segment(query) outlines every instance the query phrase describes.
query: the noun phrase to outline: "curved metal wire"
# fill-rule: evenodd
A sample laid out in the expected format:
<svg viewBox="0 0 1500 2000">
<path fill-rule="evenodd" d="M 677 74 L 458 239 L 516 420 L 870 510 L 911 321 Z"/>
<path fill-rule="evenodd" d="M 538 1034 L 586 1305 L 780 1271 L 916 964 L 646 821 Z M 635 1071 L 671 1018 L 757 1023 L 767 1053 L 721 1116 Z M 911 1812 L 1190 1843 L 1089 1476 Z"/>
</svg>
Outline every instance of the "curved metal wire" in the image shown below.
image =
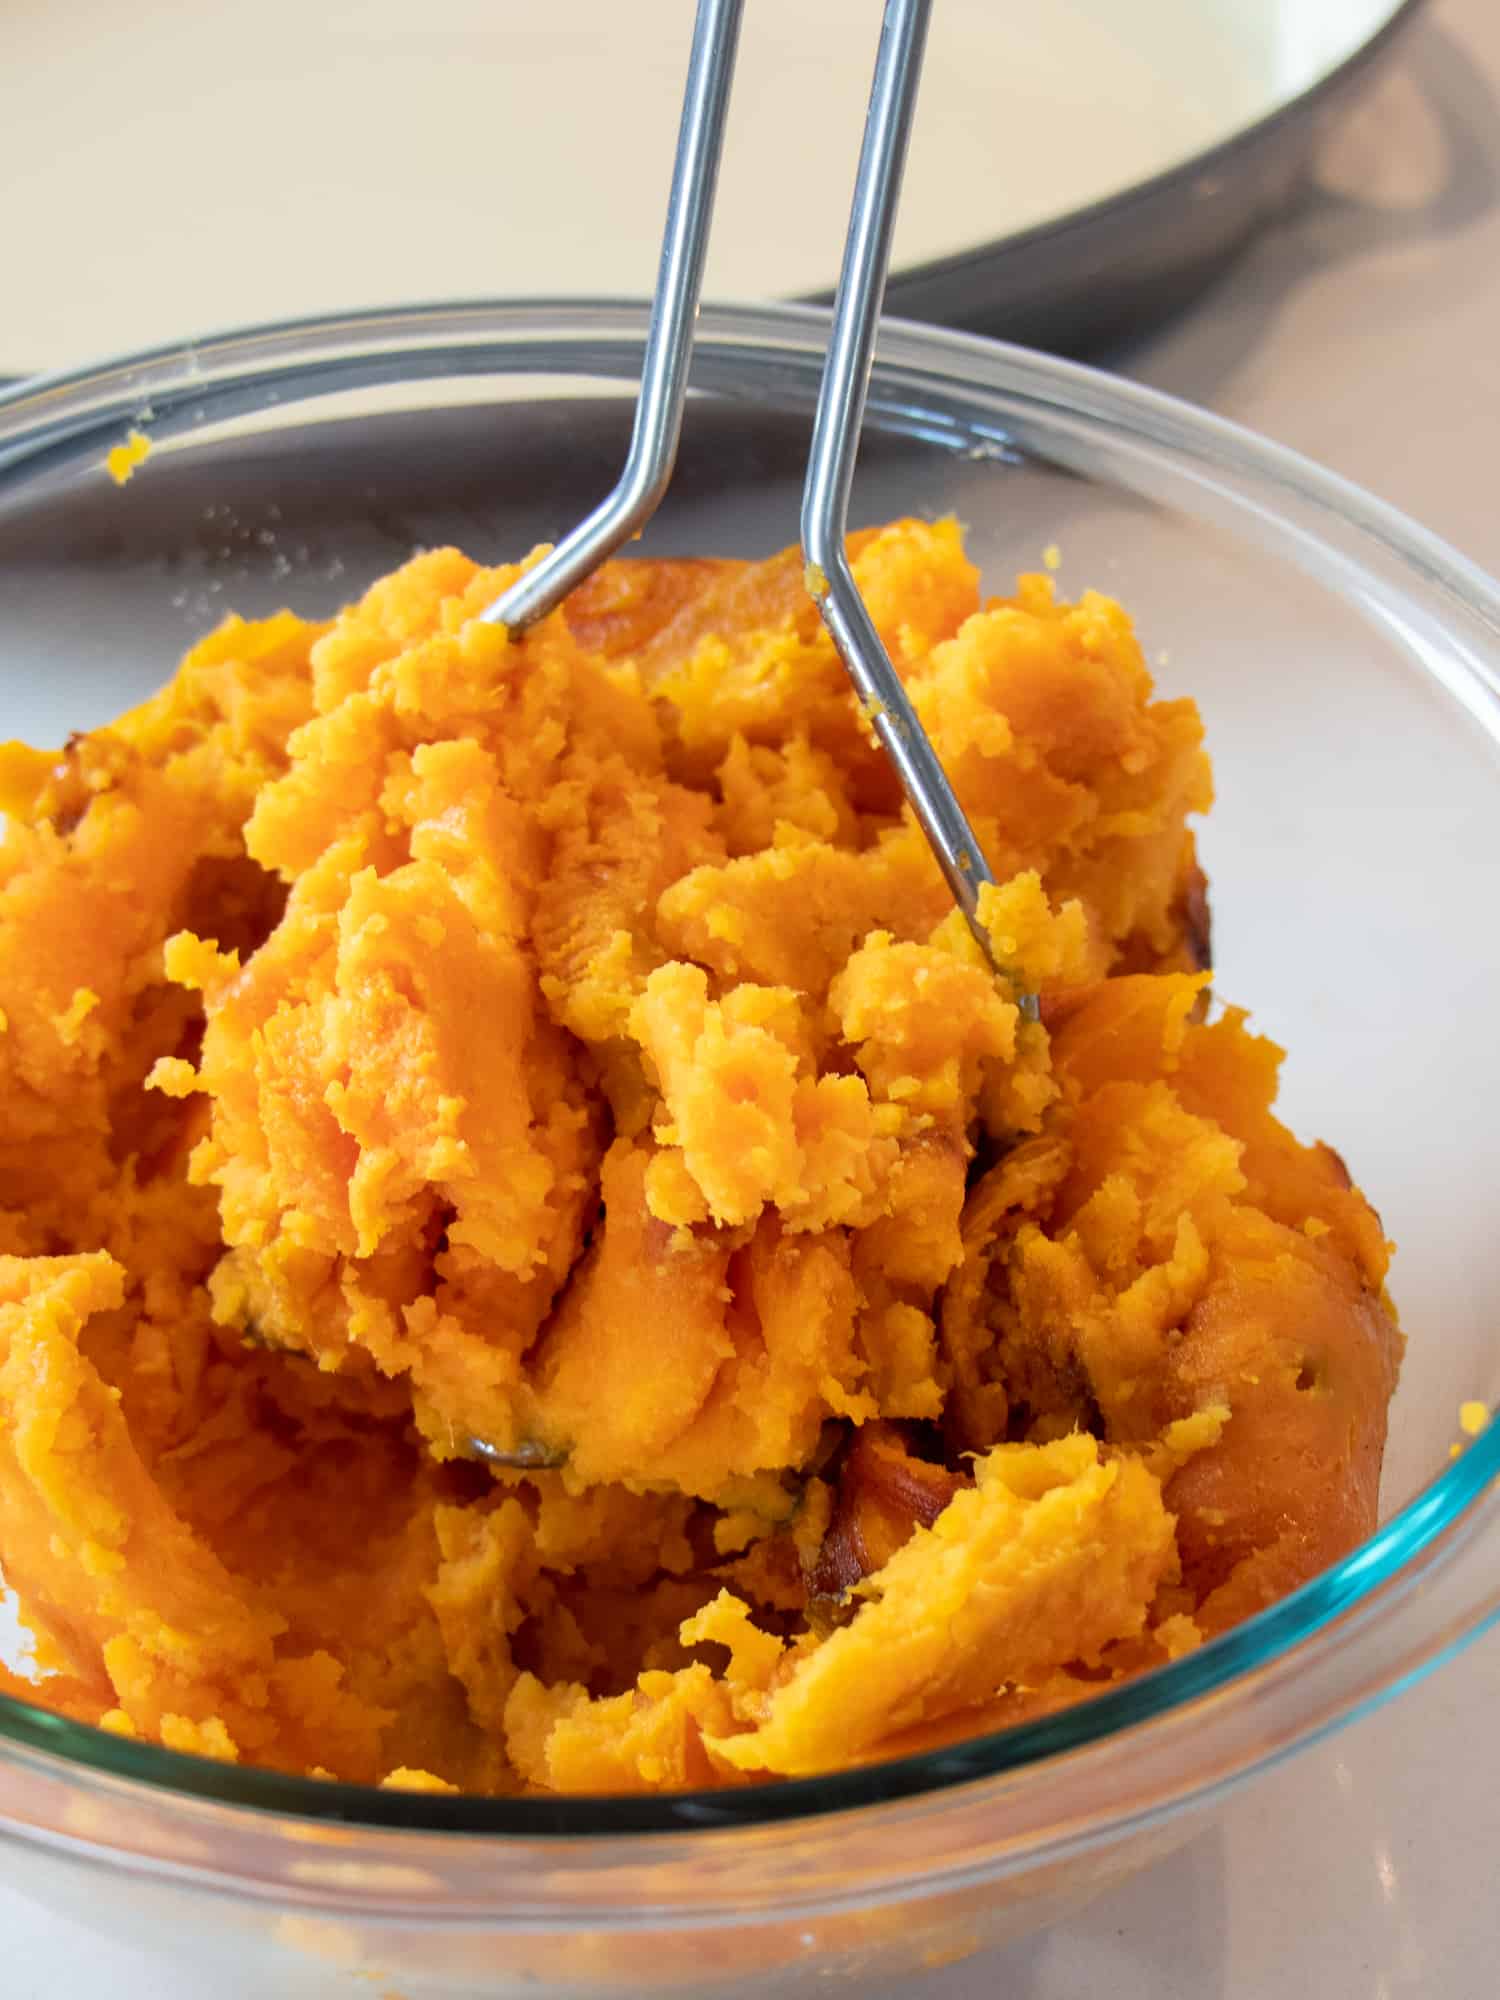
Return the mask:
<svg viewBox="0 0 1500 2000">
<path fill-rule="evenodd" d="M 858 591 L 846 554 L 848 509 L 901 184 L 931 11 L 931 0 L 887 0 L 804 489 L 800 526 L 810 591 L 959 907 L 990 963 L 1005 977 L 979 915 L 979 891 L 995 881 L 982 849 Z M 1037 1018 L 1037 996 L 1017 993 L 1023 1015 Z"/>
<path fill-rule="evenodd" d="M 547 614 L 650 519 L 667 491 L 677 454 L 704 265 L 744 0 L 699 0 L 652 315 L 629 454 L 617 486 L 585 520 L 482 614 L 483 620 L 517 633 Z"/>
</svg>

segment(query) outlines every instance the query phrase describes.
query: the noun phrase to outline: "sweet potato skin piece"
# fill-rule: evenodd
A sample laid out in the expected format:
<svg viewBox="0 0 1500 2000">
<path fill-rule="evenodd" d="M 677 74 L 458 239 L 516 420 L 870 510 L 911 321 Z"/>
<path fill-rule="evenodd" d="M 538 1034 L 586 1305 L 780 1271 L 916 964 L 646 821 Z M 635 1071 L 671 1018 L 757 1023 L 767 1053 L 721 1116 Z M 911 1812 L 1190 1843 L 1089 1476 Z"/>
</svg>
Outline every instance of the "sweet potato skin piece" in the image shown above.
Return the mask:
<svg viewBox="0 0 1500 2000">
<path fill-rule="evenodd" d="M 955 1494 L 969 1482 L 968 1477 L 914 1457 L 892 1426 L 870 1423 L 857 1432 L 837 1476 L 834 1511 L 808 1580 L 812 1597 L 841 1601 L 861 1579 L 877 1571 L 918 1527 L 930 1528 Z"/>
</svg>

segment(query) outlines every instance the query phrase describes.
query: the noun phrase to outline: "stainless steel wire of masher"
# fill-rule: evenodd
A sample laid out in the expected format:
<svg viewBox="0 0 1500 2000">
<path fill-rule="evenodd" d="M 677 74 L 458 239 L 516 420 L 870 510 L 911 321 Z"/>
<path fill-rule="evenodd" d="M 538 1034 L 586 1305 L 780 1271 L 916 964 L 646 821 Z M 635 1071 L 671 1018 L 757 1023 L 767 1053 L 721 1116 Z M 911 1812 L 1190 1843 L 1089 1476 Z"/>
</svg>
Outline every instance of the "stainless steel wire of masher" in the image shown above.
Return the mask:
<svg viewBox="0 0 1500 2000">
<path fill-rule="evenodd" d="M 995 880 L 972 828 L 856 587 L 845 546 L 849 503 L 902 178 L 931 10 L 931 0 L 887 0 L 803 493 L 800 532 L 811 588 L 823 620 L 961 911 L 992 968 L 1012 987 L 1023 1018 L 1036 1020 L 1039 1002 L 996 957 L 992 941 L 979 916 L 980 891 Z"/>
<path fill-rule="evenodd" d="M 546 556 L 481 615 L 516 634 L 543 617 L 652 517 L 669 487 L 680 436 L 699 300 L 744 0 L 699 0 L 655 291 L 631 441 L 625 466 L 614 490 Z"/>
<path fill-rule="evenodd" d="M 975 835 L 860 596 L 845 551 L 848 508 L 899 195 L 931 11 L 931 0 L 887 0 L 803 493 L 801 531 L 810 592 L 956 900 L 991 965 L 1013 987 L 1023 1017 L 1037 1019 L 1038 1001 L 999 963 L 979 916 L 979 892 L 994 879 Z M 548 612 L 650 519 L 668 489 L 680 436 L 702 278 L 744 0 L 699 0 L 657 282 L 629 453 L 619 483 L 596 509 L 482 615 L 517 634 Z"/>
</svg>

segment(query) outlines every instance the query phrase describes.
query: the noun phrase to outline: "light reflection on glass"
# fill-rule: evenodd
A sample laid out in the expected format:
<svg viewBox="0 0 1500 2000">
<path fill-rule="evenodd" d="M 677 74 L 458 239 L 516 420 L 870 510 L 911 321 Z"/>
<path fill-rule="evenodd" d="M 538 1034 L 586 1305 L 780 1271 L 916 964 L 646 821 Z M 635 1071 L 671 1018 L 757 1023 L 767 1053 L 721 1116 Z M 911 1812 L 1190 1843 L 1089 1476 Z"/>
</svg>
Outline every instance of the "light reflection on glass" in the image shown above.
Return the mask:
<svg viewBox="0 0 1500 2000">
<path fill-rule="evenodd" d="M 1383 1841 L 1377 1844 L 1375 1851 L 1375 1866 L 1384 1900 L 1389 1904 L 1395 1903 L 1398 1890 L 1398 1877 L 1396 1867 L 1388 1846 Z"/>
</svg>

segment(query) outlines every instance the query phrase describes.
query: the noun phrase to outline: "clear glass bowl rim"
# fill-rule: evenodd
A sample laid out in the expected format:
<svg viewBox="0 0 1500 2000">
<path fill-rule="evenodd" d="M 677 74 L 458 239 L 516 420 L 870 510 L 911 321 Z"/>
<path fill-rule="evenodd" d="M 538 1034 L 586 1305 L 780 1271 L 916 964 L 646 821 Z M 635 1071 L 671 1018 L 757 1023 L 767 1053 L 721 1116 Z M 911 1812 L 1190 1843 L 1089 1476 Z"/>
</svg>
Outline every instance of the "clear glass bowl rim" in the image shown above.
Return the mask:
<svg viewBox="0 0 1500 2000">
<path fill-rule="evenodd" d="M 39 1772 L 76 1774 L 280 1818 L 516 1841 L 724 1831 L 821 1818 L 1037 1771 L 1170 1718 L 1206 1726 L 1222 1697 L 1255 1684 L 1295 1689 L 1299 1657 L 1339 1642 L 1333 1626 L 1410 1617 L 1424 1577 L 1500 1527 L 1500 1416 L 1361 1548 L 1280 1603 L 1186 1657 L 1051 1717 L 891 1762 L 737 1791 L 620 1797 L 493 1799 L 385 1791 L 224 1764 L 117 1737 L 0 1694 L 0 1748 Z M 0 396 L 0 499 L 7 488 L 101 450 L 123 423 L 145 423 L 156 441 L 193 432 L 210 406 L 216 421 L 352 387 L 441 377 L 539 372 L 631 380 L 638 374 L 648 308 L 634 299 L 462 300 L 299 320 L 219 334 L 25 382 Z M 1295 453 L 1209 413 L 1089 367 L 970 335 L 890 320 L 879 340 L 867 421 L 886 429 L 912 428 L 915 396 L 923 437 L 961 449 L 986 432 L 985 402 L 1021 404 L 1054 421 L 1076 420 L 1165 460 L 1186 494 L 1196 486 L 1251 512 L 1288 508 L 1361 547 L 1478 624 L 1500 658 L 1500 587 L 1472 563 L 1392 508 Z M 701 315 L 693 375 L 695 389 L 813 406 L 829 317 L 821 307 L 711 305 Z M 1493 1589 L 1446 1623 L 1414 1636 L 1397 1671 L 1282 1726 L 1274 1755 L 1391 1693 L 1500 1617 L 1500 1574 Z M 1444 685 L 1500 743 L 1500 672 L 1471 652 L 1445 674 Z M 1259 1760 L 1246 1754 L 1181 1788 L 1181 1797 L 1229 1782 Z"/>
</svg>

